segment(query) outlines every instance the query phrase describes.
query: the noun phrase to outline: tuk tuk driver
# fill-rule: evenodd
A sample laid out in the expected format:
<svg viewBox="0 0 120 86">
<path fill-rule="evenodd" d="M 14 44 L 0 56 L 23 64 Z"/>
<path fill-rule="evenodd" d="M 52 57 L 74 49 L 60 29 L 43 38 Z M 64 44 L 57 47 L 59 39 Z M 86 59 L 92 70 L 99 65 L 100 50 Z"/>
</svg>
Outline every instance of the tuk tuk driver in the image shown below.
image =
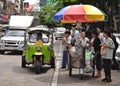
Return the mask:
<svg viewBox="0 0 120 86">
<path fill-rule="evenodd" d="M 35 45 L 42 45 L 43 44 L 42 39 L 42 33 L 38 33 L 37 36 L 35 43 Z"/>
<path fill-rule="evenodd" d="M 37 41 L 42 41 L 42 33 L 38 33 L 37 36 Z"/>
</svg>

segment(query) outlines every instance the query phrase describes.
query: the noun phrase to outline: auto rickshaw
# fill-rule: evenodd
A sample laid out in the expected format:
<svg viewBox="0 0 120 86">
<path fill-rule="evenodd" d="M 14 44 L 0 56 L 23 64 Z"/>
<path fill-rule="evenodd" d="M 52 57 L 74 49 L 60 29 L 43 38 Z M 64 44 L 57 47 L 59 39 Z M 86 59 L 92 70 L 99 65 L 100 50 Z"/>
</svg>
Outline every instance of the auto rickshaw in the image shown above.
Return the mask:
<svg viewBox="0 0 120 86">
<path fill-rule="evenodd" d="M 26 67 L 27 63 L 28 65 L 31 64 L 32 64 L 35 70 L 35 73 L 38 74 L 42 71 L 43 65 L 47 64 L 50 65 L 51 68 L 54 68 L 55 66 L 54 52 L 53 47 L 53 40 L 52 36 L 53 37 L 49 30 L 50 29 L 45 26 L 41 25 L 42 26 L 38 26 L 29 28 L 26 30 L 25 39 L 24 52 L 23 50 L 21 65 L 23 68 Z"/>
</svg>

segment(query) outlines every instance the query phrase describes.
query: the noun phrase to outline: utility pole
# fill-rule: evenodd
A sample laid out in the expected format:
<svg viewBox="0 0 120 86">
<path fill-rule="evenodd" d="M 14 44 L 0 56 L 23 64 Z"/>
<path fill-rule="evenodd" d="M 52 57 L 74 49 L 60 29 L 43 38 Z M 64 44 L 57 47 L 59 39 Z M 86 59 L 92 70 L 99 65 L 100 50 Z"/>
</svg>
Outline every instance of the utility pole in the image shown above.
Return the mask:
<svg viewBox="0 0 120 86">
<path fill-rule="evenodd" d="M 120 0 L 119 1 L 119 5 L 118 3 L 119 11 L 119 20 L 118 31 L 120 34 Z"/>
<path fill-rule="evenodd" d="M 112 22 L 113 10 L 113 5 L 111 0 L 110 1 L 110 16 L 109 14 L 110 18 L 110 27 L 112 27 Z"/>
<path fill-rule="evenodd" d="M 23 1 L 25 0 L 20 0 L 20 14 L 23 14 Z"/>
</svg>

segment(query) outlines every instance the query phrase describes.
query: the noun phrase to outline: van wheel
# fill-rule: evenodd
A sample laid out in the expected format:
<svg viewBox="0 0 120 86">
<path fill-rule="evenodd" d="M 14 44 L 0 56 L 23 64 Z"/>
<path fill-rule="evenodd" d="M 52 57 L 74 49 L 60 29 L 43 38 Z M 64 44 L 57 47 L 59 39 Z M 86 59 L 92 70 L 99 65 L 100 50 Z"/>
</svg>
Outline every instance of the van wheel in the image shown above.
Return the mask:
<svg viewBox="0 0 120 86">
<path fill-rule="evenodd" d="M 39 61 L 35 61 L 34 63 L 35 69 L 35 73 L 38 74 L 40 73 L 41 67 L 40 62 Z"/>
<path fill-rule="evenodd" d="M 57 40 L 59 38 L 56 37 L 55 39 Z"/>
<path fill-rule="evenodd" d="M 23 68 L 26 67 L 26 63 L 25 56 L 22 56 L 22 61 L 21 65 Z"/>
<path fill-rule="evenodd" d="M 0 53 L 3 54 L 6 52 L 3 50 L 1 50 Z"/>
<path fill-rule="evenodd" d="M 23 51 L 19 51 L 19 54 L 22 55 L 23 53 Z"/>
<path fill-rule="evenodd" d="M 55 58 L 53 57 L 51 57 L 50 62 L 51 68 L 55 68 Z"/>
</svg>

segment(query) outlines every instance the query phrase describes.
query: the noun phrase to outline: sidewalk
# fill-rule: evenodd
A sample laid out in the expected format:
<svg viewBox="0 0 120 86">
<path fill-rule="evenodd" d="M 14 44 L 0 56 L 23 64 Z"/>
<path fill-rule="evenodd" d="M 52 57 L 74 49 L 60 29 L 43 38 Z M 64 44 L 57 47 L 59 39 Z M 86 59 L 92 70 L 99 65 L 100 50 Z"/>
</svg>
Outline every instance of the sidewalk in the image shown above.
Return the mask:
<svg viewBox="0 0 120 86">
<path fill-rule="evenodd" d="M 80 78 L 78 76 L 78 69 L 74 69 L 73 71 L 73 75 L 74 76 L 70 77 L 69 78 L 68 71 L 61 69 L 60 70 L 58 78 L 58 85 L 56 86 L 120 86 L 120 72 L 116 71 L 117 70 L 112 70 L 112 82 L 108 83 L 104 82 L 101 82 L 101 79 L 104 77 L 103 73 L 102 71 L 102 75 L 103 77 L 99 78 L 100 79 L 96 78 L 93 78 L 92 79 L 91 74 L 85 74 L 85 76 L 84 80 L 80 80 Z"/>
<path fill-rule="evenodd" d="M 56 56 L 55 54 L 56 58 L 56 67 L 53 78 L 52 83 L 52 85 L 50 86 L 120 86 L 120 72 L 119 72 L 116 70 L 112 70 L 112 82 L 109 83 L 101 82 L 101 79 L 104 77 L 103 72 L 102 70 L 102 75 L 103 77 L 98 79 L 96 78 L 92 78 L 92 76 L 91 78 L 92 74 L 85 74 L 86 76 L 84 80 L 80 80 L 80 78 L 78 76 L 78 71 L 79 73 L 78 69 L 73 69 L 73 75 L 74 76 L 70 77 L 69 76 L 68 70 L 61 69 L 62 54 L 62 50 L 61 47 L 62 47 L 60 42 L 58 42 L 58 47 L 56 47 L 56 54 L 55 52 Z M 57 50 L 58 48 L 58 52 Z"/>
</svg>

